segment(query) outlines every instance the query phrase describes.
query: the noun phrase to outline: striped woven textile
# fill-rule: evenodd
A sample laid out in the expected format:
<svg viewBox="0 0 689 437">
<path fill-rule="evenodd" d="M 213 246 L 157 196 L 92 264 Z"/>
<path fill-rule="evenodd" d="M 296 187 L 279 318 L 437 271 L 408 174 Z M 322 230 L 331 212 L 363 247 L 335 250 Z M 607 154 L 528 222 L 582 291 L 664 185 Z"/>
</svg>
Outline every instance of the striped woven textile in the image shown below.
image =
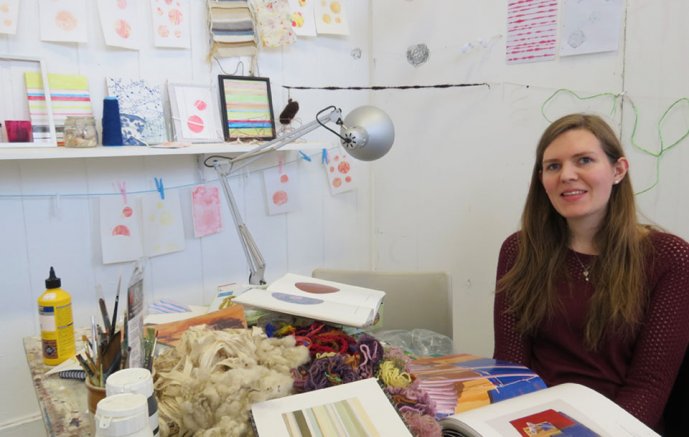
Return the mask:
<svg viewBox="0 0 689 437">
<path fill-rule="evenodd" d="M 52 104 L 53 116 L 56 128 L 58 145 L 64 146 L 64 123 L 67 116 L 94 116 L 89 91 L 88 80 L 84 75 L 48 74 L 48 80 Z M 48 123 L 47 109 L 42 79 L 39 72 L 26 72 L 25 79 L 29 111 L 32 127 L 34 142 L 46 142 L 50 140 L 50 135 Z"/>
</svg>

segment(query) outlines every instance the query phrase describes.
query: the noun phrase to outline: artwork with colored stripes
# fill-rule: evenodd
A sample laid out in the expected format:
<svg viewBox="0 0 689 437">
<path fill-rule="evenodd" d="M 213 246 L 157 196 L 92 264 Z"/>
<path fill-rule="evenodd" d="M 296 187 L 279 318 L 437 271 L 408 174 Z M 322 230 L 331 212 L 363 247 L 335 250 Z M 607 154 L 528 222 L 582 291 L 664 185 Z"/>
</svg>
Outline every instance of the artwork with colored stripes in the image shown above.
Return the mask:
<svg viewBox="0 0 689 437">
<path fill-rule="evenodd" d="M 367 437 L 380 436 L 371 419 L 358 398 L 348 399 L 282 414 L 283 419 L 291 437 L 332 436 L 352 437 L 357 436 Z"/>
<path fill-rule="evenodd" d="M 269 140 L 275 138 L 275 127 L 269 78 L 219 75 L 219 85 L 221 101 L 221 115 L 223 120 L 225 140 L 230 141 L 241 139 L 248 139 Z"/>
<path fill-rule="evenodd" d="M 89 90 L 87 77 L 79 75 L 57 74 L 48 74 L 48 82 L 55 125 L 58 145 L 64 147 L 64 123 L 67 116 L 93 116 L 92 105 Z M 32 125 L 33 137 L 35 142 L 45 142 L 50 141 L 50 134 L 46 102 L 43 82 L 39 72 L 25 72 L 25 79 L 30 117 Z"/>
</svg>

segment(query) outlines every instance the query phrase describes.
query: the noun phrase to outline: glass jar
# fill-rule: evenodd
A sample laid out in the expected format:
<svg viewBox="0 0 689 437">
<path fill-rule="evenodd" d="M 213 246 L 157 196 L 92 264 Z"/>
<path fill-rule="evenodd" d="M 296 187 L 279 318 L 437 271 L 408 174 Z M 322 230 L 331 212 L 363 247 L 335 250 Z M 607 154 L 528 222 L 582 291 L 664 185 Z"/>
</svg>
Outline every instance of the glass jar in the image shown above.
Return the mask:
<svg viewBox="0 0 689 437">
<path fill-rule="evenodd" d="M 95 118 L 91 116 L 67 116 L 64 125 L 64 143 L 65 147 L 83 148 L 84 147 L 94 147 L 98 145 L 98 139 L 96 127 Z"/>
</svg>

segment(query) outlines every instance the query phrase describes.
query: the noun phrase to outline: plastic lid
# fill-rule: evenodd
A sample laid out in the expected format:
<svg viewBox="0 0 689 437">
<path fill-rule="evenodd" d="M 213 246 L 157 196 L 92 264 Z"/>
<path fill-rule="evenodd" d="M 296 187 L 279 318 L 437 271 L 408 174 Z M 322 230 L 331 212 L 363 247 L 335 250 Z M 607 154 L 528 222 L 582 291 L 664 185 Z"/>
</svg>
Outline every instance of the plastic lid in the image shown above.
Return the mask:
<svg viewBox="0 0 689 437">
<path fill-rule="evenodd" d="M 147 397 L 153 394 L 153 384 L 151 372 L 147 369 L 143 368 L 127 368 L 115 372 L 108 377 L 106 381 L 106 392 L 108 396 L 112 394 L 123 393 L 138 393 Z"/>
<path fill-rule="evenodd" d="M 147 400 L 145 396 L 137 393 L 123 393 L 106 397 L 98 402 L 95 416 L 96 432 L 97 436 L 111 437 L 126 436 L 141 430 L 147 428 L 149 423 L 147 407 Z"/>
<path fill-rule="evenodd" d="M 49 276 L 50 277 L 45 280 L 45 285 L 47 289 L 51 289 L 60 288 L 61 286 L 61 279 L 55 276 L 54 268 L 51 265 L 50 269 Z"/>
</svg>

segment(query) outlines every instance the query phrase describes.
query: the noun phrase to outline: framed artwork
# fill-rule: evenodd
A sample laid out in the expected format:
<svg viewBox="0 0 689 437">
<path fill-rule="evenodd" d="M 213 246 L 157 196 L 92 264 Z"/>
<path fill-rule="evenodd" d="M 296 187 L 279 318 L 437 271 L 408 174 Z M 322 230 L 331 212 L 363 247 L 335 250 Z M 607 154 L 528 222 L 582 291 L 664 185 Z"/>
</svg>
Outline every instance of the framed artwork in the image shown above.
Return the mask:
<svg viewBox="0 0 689 437">
<path fill-rule="evenodd" d="M 35 71 L 40 74 L 41 82 L 37 89 L 27 89 L 28 99 L 43 102 L 44 106 L 42 126 L 31 126 L 30 135 L 26 135 L 26 140 L 22 139 L 18 142 L 0 142 L 0 147 L 57 147 L 57 136 L 47 70 L 44 62 L 39 58 L 0 54 L 0 90 L 4 96 L 6 86 L 16 87 L 26 71 Z M 26 124 L 30 120 L 5 120 L 9 118 L 16 118 L 15 113 L 5 113 L 0 107 L 0 121 L 3 125 L 2 129 L 6 130 L 6 121 L 21 121 L 23 130 L 27 129 Z M 10 135 L 3 136 L 9 140 Z M 18 117 L 24 119 L 24 116 Z"/>
<path fill-rule="evenodd" d="M 215 96 L 209 86 L 193 84 L 175 83 L 168 83 L 168 90 L 174 135 L 175 141 L 184 141 L 193 143 L 218 142 L 223 142 L 223 130 L 221 125 Z"/>
<path fill-rule="evenodd" d="M 228 141 L 243 139 L 269 140 L 276 138 L 270 83 L 268 78 L 242 76 L 218 75 L 224 138 Z"/>
</svg>

